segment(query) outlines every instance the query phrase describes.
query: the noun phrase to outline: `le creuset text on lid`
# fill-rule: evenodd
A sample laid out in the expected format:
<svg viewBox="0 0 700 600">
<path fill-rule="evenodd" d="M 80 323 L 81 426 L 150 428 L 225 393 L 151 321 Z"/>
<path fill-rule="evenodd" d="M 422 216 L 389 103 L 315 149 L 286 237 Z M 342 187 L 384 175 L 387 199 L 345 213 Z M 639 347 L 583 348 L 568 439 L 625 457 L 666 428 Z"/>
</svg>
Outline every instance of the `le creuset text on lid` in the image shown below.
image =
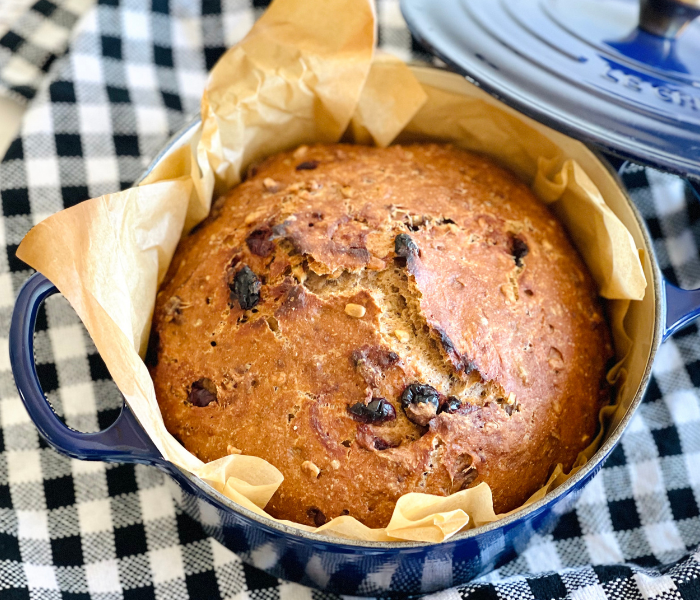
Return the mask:
<svg viewBox="0 0 700 600">
<path fill-rule="evenodd" d="M 495 97 L 548 126 L 624 158 L 689 177 L 696 190 L 700 189 L 700 21 L 700 0 L 440 0 L 401 0 L 402 11 L 411 31 L 426 48 Z"/>
</svg>

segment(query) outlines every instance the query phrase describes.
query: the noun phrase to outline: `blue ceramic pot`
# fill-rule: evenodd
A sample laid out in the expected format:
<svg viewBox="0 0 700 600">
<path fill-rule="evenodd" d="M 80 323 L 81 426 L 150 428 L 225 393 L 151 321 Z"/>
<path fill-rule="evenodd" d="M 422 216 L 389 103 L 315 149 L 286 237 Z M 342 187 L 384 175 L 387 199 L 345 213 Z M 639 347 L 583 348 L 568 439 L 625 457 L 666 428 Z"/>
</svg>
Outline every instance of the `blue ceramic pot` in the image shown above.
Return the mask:
<svg viewBox="0 0 700 600">
<path fill-rule="evenodd" d="M 416 594 L 435 591 L 466 582 L 493 569 L 523 550 L 534 533 L 544 535 L 551 532 L 560 515 L 570 509 L 585 486 L 598 471 L 621 437 L 646 389 L 655 352 L 664 339 L 700 313 L 700 291 L 682 291 L 664 280 L 654 259 L 652 243 L 642 219 L 617 178 L 610 184 L 618 186 L 615 210 L 632 232 L 638 245 L 646 249 L 645 269 L 649 285 L 645 302 L 640 303 L 642 329 L 641 338 L 635 342 L 644 354 L 643 367 L 628 380 L 632 387 L 625 416 L 616 424 L 595 456 L 572 478 L 541 500 L 508 517 L 488 525 L 459 534 L 441 544 L 409 543 L 374 543 L 347 541 L 325 535 L 311 534 L 266 519 L 234 503 L 195 477 L 164 460 L 126 404 L 115 423 L 102 432 L 87 434 L 74 431 L 62 424 L 49 405 L 41 389 L 33 357 L 33 334 L 39 305 L 49 296 L 58 291 L 41 273 L 33 275 L 21 289 L 13 313 L 10 335 L 10 359 L 18 390 L 30 416 L 47 442 L 59 452 L 78 459 L 153 465 L 168 474 L 180 486 L 174 486 L 174 497 L 187 513 L 202 524 L 206 531 L 246 562 L 277 577 L 330 592 L 357 595 Z M 469 85 L 460 76 L 431 69 L 414 69 L 421 79 L 435 85 L 444 79 L 450 88 Z M 198 120 L 173 138 L 152 164 L 157 164 L 166 154 L 189 140 Z M 598 161 L 598 166 L 610 179 L 610 172 L 600 164 L 601 159 L 586 150 L 589 160 Z"/>
</svg>

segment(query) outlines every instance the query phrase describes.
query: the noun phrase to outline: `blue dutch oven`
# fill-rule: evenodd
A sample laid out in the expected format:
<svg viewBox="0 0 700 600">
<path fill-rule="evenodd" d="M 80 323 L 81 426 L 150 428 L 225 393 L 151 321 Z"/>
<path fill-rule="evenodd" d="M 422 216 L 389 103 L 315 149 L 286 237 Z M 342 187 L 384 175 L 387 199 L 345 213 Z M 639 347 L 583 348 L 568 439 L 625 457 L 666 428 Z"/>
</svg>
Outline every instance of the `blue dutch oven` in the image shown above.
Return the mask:
<svg viewBox="0 0 700 600">
<path fill-rule="evenodd" d="M 524 549 L 533 534 L 549 534 L 562 513 L 568 511 L 619 441 L 647 387 L 655 352 L 666 338 L 700 314 L 700 290 L 684 291 L 664 280 L 654 257 L 652 242 L 641 217 L 606 160 L 574 141 L 584 152 L 585 167 L 603 193 L 609 206 L 628 227 L 638 247 L 644 248 L 643 265 L 649 286 L 644 301 L 635 302 L 628 315 L 635 325 L 633 351 L 642 354 L 641 368 L 629 374 L 625 416 L 613 423 L 599 451 L 578 473 L 543 499 L 499 521 L 457 535 L 440 544 L 401 542 L 360 542 L 307 533 L 260 516 L 236 504 L 195 477 L 163 459 L 126 404 L 114 424 L 102 432 L 86 434 L 69 429 L 56 416 L 42 392 L 33 357 L 33 335 L 39 306 L 58 289 L 41 274 L 34 274 L 21 289 L 13 313 L 9 340 L 11 365 L 22 401 L 43 437 L 57 451 L 78 459 L 153 465 L 168 474 L 179 486 L 172 486 L 176 501 L 215 538 L 244 561 L 277 577 L 330 592 L 359 595 L 420 594 L 464 583 L 497 567 Z M 653 34 L 636 28 L 636 6 L 628 0 L 566 0 L 568 8 L 587 16 L 588 33 L 598 41 L 563 53 L 557 42 L 582 41 L 581 32 L 557 18 L 557 0 L 451 0 L 403 0 L 403 11 L 416 37 L 457 70 L 518 109 L 559 130 L 621 155 L 691 176 L 700 175 L 700 99 L 695 120 L 680 114 L 681 125 L 656 111 L 657 130 L 668 134 L 652 136 L 653 116 L 649 106 L 624 109 L 625 100 L 608 80 L 564 69 L 560 63 L 576 62 L 584 71 L 616 58 L 615 68 L 602 72 L 620 79 L 625 77 L 634 55 L 639 89 L 649 87 L 641 77 L 640 56 L 665 75 L 669 95 L 689 102 L 696 96 L 681 96 L 681 81 L 697 81 L 689 68 L 684 79 L 679 74 L 685 54 L 678 49 L 678 41 L 661 36 L 676 34 L 699 10 L 691 11 L 694 1 L 643 2 L 642 16 L 659 27 Z M 430 68 L 413 68 L 419 80 L 453 91 L 473 86 L 460 75 Z M 616 5 L 623 27 L 634 7 L 634 19 L 627 34 L 616 36 L 610 21 L 599 20 L 594 5 Z M 596 103 L 605 97 L 617 107 L 619 120 L 597 126 L 596 119 L 611 112 L 575 96 L 595 90 Z M 548 92 L 544 79 L 559 67 L 559 79 L 576 88 L 567 100 Z M 195 121 L 173 138 L 151 165 L 149 171 L 167 154 L 189 140 L 200 121 Z M 534 38 L 559 57 L 548 63 L 539 50 L 517 44 L 517 36 Z M 666 66 L 647 46 L 650 39 L 654 48 L 664 43 L 678 52 L 665 51 Z M 628 45 L 622 50 L 600 39 L 619 39 Z M 640 135 L 628 136 L 638 126 Z M 530 64 L 530 71 L 516 61 Z M 566 137 L 553 130 L 552 136 Z"/>
</svg>

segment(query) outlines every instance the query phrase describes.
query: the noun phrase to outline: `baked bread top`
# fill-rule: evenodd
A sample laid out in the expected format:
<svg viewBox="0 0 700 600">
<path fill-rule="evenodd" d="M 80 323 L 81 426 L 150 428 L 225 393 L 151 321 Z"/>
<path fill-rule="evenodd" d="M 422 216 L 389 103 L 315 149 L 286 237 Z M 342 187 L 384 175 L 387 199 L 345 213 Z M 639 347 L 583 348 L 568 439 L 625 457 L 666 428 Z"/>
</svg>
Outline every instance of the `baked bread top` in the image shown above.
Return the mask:
<svg viewBox="0 0 700 600">
<path fill-rule="evenodd" d="M 420 144 L 379 149 L 352 145 L 320 145 L 277 155 L 250 169 L 247 179 L 214 205 L 210 217 L 181 242 L 157 298 L 148 360 L 166 427 L 194 454 L 206 462 L 237 451 L 262 457 L 282 471 L 284 481 L 265 509 L 273 516 L 315 526 L 347 513 L 373 528 L 387 525 L 398 497 L 410 491 L 446 495 L 484 481 L 490 485 L 497 513 L 516 508 L 545 482 L 557 462 L 569 469 L 578 453 L 593 440 L 600 407 L 609 399 L 605 364 L 612 355 L 608 328 L 590 275 L 557 220 L 523 183 L 488 160 L 446 145 Z"/>
</svg>

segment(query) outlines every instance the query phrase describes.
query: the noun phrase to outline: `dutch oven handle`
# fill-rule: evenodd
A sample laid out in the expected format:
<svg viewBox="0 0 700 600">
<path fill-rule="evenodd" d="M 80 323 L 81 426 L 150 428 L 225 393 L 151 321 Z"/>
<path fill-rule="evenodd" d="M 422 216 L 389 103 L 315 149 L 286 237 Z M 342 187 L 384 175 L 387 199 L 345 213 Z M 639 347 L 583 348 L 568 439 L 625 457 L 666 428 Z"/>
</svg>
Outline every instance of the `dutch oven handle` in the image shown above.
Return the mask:
<svg viewBox="0 0 700 600">
<path fill-rule="evenodd" d="M 125 402 L 116 421 L 105 430 L 94 433 L 81 433 L 66 426 L 53 411 L 41 388 L 34 358 L 34 331 L 39 307 L 44 300 L 59 290 L 43 275 L 36 273 L 27 280 L 20 291 L 12 315 L 9 340 L 10 363 L 19 394 L 31 418 L 46 441 L 59 452 L 78 459 L 149 464 L 163 463 L 159 452 L 137 421 Z"/>
</svg>

